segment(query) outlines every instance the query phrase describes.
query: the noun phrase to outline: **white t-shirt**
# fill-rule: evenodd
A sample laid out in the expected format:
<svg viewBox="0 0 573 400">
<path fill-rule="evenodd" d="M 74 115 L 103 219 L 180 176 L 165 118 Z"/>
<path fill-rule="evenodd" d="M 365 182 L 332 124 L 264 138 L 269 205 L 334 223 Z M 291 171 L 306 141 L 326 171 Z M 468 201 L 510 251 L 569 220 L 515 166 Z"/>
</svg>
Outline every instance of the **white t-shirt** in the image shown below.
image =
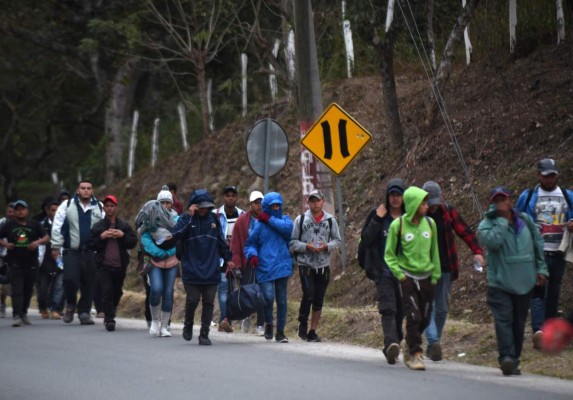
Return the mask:
<svg viewBox="0 0 573 400">
<path fill-rule="evenodd" d="M 567 220 L 568 207 L 567 202 L 560 188 L 556 187 L 553 191 L 548 192 L 539 187 L 536 206 L 535 210 L 540 231 L 545 243 L 544 248 L 545 251 L 557 251 L 560 245 Z"/>
</svg>

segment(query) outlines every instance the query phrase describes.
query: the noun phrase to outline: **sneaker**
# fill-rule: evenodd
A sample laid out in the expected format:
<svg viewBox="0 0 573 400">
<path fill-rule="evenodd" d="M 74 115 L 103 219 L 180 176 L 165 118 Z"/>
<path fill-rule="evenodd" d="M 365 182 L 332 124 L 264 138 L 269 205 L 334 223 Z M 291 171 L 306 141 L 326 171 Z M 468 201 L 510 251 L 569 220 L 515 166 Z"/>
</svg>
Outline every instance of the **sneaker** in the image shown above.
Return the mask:
<svg viewBox="0 0 573 400">
<path fill-rule="evenodd" d="M 202 335 L 200 335 L 198 341 L 199 341 L 199 345 L 212 345 L 212 343 L 208 336 Z"/>
<path fill-rule="evenodd" d="M 5 318 L 6 316 L 6 304 L 0 304 L 0 318 Z"/>
<path fill-rule="evenodd" d="M 111 332 L 115 330 L 116 322 L 113 320 L 105 323 L 105 327 L 107 331 Z"/>
<path fill-rule="evenodd" d="M 307 341 L 308 339 L 308 335 L 307 331 L 308 327 L 306 323 L 299 323 L 298 328 L 298 337 L 304 341 Z"/>
<path fill-rule="evenodd" d="M 396 343 L 392 343 L 385 349 L 384 353 L 387 359 L 388 364 L 393 365 L 395 364 L 399 356 L 400 352 L 400 346 Z"/>
<path fill-rule="evenodd" d="M 14 317 L 12 325 L 12 327 L 19 327 L 23 326 L 23 322 L 21 318 L 19 317 Z"/>
<path fill-rule="evenodd" d="M 435 342 L 429 349 L 429 357 L 431 360 L 435 362 L 440 361 L 444 358 L 442 358 L 442 352 L 441 345 L 439 342 Z"/>
<path fill-rule="evenodd" d="M 241 321 L 241 329 L 243 333 L 248 333 L 250 329 L 250 318 L 248 317 Z"/>
<path fill-rule="evenodd" d="M 42 319 L 48 319 L 50 318 L 50 314 L 48 310 L 47 309 L 43 309 L 41 310 L 40 311 L 40 312 Z"/>
<path fill-rule="evenodd" d="M 272 340 L 273 338 L 273 324 L 271 323 L 265 323 L 264 337 L 268 340 Z"/>
<path fill-rule="evenodd" d="M 97 318 L 104 318 L 105 316 L 106 315 L 102 312 L 97 312 L 96 317 Z"/>
<path fill-rule="evenodd" d="M 83 325 L 94 325 L 95 323 L 89 314 L 85 313 L 83 313 L 79 315 L 80 324 Z"/>
<path fill-rule="evenodd" d="M 220 322 L 218 330 L 219 332 L 223 332 L 231 333 L 233 332 L 233 328 L 232 328 L 230 323 L 228 319 L 226 318 L 225 318 Z"/>
<path fill-rule="evenodd" d="M 283 331 L 278 331 L 278 329 L 275 338 L 276 342 L 284 343 L 288 343 L 289 340 L 288 339 L 285 335 Z M 272 340 L 272 337 L 271 338 Z"/>
<path fill-rule="evenodd" d="M 27 314 L 23 314 L 21 317 L 22 323 L 25 325 L 31 325 L 31 323 L 29 319 L 28 318 Z"/>
<path fill-rule="evenodd" d="M 160 331 L 160 322 L 158 321 L 152 321 L 151 324 L 149 332 L 150 335 L 155 336 L 159 335 Z"/>
<path fill-rule="evenodd" d="M 400 345 L 403 355 L 404 364 L 410 361 L 412 357 L 412 355 L 410 354 L 408 346 L 405 339 L 403 339 Z"/>
<path fill-rule="evenodd" d="M 510 357 L 506 356 L 502 361 L 500 364 L 500 368 L 504 376 L 508 376 L 512 375 L 514 370 L 516 369 L 516 366 L 514 362 Z"/>
<path fill-rule="evenodd" d="M 537 330 L 539 331 L 536 331 L 532 338 L 533 344 L 533 348 L 537 350 L 541 350 L 542 346 L 543 333 L 541 330 Z"/>
<path fill-rule="evenodd" d="M 192 339 L 193 333 L 193 325 L 191 324 L 185 324 L 183 328 L 182 337 L 183 335 L 184 340 L 189 341 L 193 340 Z"/>
<path fill-rule="evenodd" d="M 50 317 L 51 319 L 58 320 L 62 318 L 61 314 L 57 311 L 52 311 Z"/>
<path fill-rule="evenodd" d="M 316 334 L 315 330 L 310 330 L 308 333 L 307 337 L 307 341 L 310 342 L 321 342 L 321 337 Z"/>
<path fill-rule="evenodd" d="M 168 328 L 170 328 L 167 326 L 161 326 L 160 332 L 160 336 L 163 337 L 172 337 L 172 335 Z"/>
<path fill-rule="evenodd" d="M 256 329 L 256 335 L 260 336 L 264 336 L 265 331 L 264 326 L 257 326 Z"/>
<path fill-rule="evenodd" d="M 63 318 L 64 323 L 69 323 L 73 322 L 74 319 L 75 307 L 71 306 L 72 307 L 68 306 L 67 305 Z"/>
<path fill-rule="evenodd" d="M 424 357 L 422 352 L 419 352 L 409 357 L 407 361 L 405 359 L 405 363 L 407 367 L 413 370 L 425 371 L 425 365 L 423 360 L 423 356 Z"/>
</svg>

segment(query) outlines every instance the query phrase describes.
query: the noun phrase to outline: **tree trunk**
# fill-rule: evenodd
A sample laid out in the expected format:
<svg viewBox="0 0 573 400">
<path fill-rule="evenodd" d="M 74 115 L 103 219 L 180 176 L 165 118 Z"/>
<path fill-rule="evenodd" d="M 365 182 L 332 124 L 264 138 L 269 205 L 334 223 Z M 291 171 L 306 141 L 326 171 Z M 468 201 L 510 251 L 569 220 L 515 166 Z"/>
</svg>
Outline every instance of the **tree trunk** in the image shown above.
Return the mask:
<svg viewBox="0 0 573 400">
<path fill-rule="evenodd" d="M 434 3 L 434 0 L 428 0 L 427 13 L 427 32 L 428 48 L 429 48 L 432 73 L 435 73 L 436 69 L 436 57 L 435 42 L 433 28 Z"/>
<path fill-rule="evenodd" d="M 426 109 L 426 120 L 425 122 L 428 126 L 433 124 L 439 108 L 438 105 L 442 106 L 444 90 L 446 84 L 451 74 L 452 62 L 454 58 L 456 45 L 460 42 L 466 27 L 472 18 L 474 9 L 478 4 L 480 0 L 468 0 L 465 6 L 462 10 L 450 34 L 444 49 L 441 62 L 432 85 L 432 93 Z"/>
<path fill-rule="evenodd" d="M 207 89 L 207 81 L 205 69 L 205 62 L 199 55 L 195 54 L 193 58 L 193 66 L 194 66 L 197 79 L 199 95 L 200 98 L 201 112 L 204 134 L 207 135 L 214 132 L 213 131 L 210 126 L 209 119 L 210 121 L 209 114 L 208 100 Z M 197 52 L 196 49 L 192 51 Z"/>
<path fill-rule="evenodd" d="M 136 86 L 140 76 L 138 57 L 132 57 L 125 62 L 116 72 L 112 85 L 109 99 L 106 105 L 105 118 L 105 132 L 107 140 L 106 151 L 106 178 L 105 182 L 108 187 L 122 178 L 124 138 L 129 127 L 129 123 L 134 96 Z"/>
</svg>

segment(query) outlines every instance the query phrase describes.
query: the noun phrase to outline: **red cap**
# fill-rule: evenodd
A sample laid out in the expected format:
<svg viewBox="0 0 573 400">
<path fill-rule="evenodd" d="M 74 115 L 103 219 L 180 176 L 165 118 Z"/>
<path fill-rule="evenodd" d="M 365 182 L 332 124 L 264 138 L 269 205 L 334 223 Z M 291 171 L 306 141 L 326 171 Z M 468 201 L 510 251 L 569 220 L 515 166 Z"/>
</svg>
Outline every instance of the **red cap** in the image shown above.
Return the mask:
<svg viewBox="0 0 573 400">
<path fill-rule="evenodd" d="M 108 195 L 104 198 L 103 202 L 105 205 L 105 202 L 109 200 L 110 201 L 116 205 L 118 205 L 118 202 L 116 197 L 112 195 Z"/>
</svg>

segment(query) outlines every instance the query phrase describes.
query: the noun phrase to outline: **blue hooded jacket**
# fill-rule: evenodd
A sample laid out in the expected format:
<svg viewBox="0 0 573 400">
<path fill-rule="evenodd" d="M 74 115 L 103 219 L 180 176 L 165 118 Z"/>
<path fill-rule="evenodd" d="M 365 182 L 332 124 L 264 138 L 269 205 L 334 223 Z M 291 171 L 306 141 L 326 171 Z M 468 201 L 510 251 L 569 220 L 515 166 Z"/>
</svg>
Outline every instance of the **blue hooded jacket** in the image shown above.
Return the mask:
<svg viewBox="0 0 573 400">
<path fill-rule="evenodd" d="M 247 259 L 253 256 L 258 256 L 259 260 L 259 266 L 255 268 L 257 281 L 261 283 L 267 282 L 291 276 L 293 267 L 293 260 L 289 248 L 289 244 L 293 227 L 293 223 L 289 217 L 282 214 L 283 206 L 283 200 L 281 194 L 274 192 L 270 192 L 264 196 L 262 203 L 263 211 L 270 216 L 268 223 L 256 222 L 246 242 L 244 252 Z M 279 210 L 273 211 L 271 207 L 274 204 L 280 204 Z"/>
<path fill-rule="evenodd" d="M 210 212 L 203 216 L 196 213 L 192 216 L 185 212 L 180 217 L 172 231 L 173 237 L 182 242 L 182 262 L 183 282 L 196 285 L 206 285 L 219 284 L 221 277 L 219 263 L 219 257 L 226 261 L 230 261 L 232 257 L 230 250 L 223 236 L 216 216 Z M 207 202 L 213 204 L 213 199 L 205 189 L 198 189 L 193 192 L 190 198 L 189 205 Z"/>
</svg>

